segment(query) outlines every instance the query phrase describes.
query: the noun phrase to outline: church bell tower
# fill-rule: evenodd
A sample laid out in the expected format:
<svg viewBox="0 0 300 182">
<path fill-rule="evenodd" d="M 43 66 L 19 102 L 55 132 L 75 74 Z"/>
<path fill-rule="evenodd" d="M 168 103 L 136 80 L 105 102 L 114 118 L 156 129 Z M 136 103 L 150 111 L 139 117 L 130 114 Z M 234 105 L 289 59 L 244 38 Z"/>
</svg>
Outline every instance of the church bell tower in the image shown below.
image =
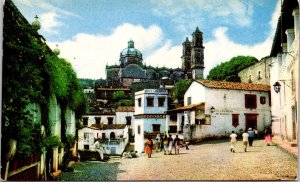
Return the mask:
<svg viewBox="0 0 300 182">
<path fill-rule="evenodd" d="M 182 58 L 181 56 L 182 60 L 182 69 L 185 71 L 190 72 L 191 70 L 191 43 L 188 39 L 188 37 L 187 37 L 185 42 L 182 43 L 183 49 Z"/>
<path fill-rule="evenodd" d="M 203 79 L 204 63 L 204 50 L 202 33 L 199 29 L 198 26 L 195 31 L 192 35 L 191 50 L 191 62 L 192 78 L 195 80 L 199 79 Z"/>
</svg>

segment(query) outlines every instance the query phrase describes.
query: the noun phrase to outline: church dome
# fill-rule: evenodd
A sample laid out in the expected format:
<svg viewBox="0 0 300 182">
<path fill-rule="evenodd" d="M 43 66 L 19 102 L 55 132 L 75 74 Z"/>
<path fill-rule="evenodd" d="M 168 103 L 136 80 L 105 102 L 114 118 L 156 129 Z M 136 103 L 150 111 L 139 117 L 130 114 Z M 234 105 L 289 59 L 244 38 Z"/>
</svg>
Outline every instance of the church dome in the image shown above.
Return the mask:
<svg viewBox="0 0 300 182">
<path fill-rule="evenodd" d="M 122 51 L 120 55 L 120 60 L 125 63 L 126 62 L 130 61 L 125 58 L 129 58 L 135 61 L 141 62 L 142 60 L 142 54 L 138 49 L 134 48 L 134 43 L 131 39 L 129 42 L 128 40 L 128 47 L 122 50 Z"/>
</svg>

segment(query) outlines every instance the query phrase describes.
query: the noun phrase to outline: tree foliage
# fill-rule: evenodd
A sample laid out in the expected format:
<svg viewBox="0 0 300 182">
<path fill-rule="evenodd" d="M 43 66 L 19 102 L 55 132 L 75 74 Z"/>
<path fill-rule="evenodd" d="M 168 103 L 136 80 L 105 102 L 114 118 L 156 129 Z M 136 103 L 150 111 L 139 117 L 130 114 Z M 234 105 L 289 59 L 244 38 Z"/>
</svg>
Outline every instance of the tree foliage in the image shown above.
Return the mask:
<svg viewBox="0 0 300 182">
<path fill-rule="evenodd" d="M 48 123 L 47 114 L 47 110 L 42 110 L 43 115 L 42 122 L 34 121 L 31 113 L 27 108 L 30 104 L 35 103 L 42 105 L 46 105 L 49 101 L 50 95 L 54 94 L 60 102 L 64 102 L 78 113 L 83 113 L 86 107 L 86 100 L 84 96 L 83 91 L 79 84 L 77 77 L 70 63 L 63 59 L 57 57 L 45 43 L 43 37 L 39 35 L 35 29 L 31 27 L 26 20 L 9 0 L 4 3 L 3 36 L 3 80 L 2 85 L 3 89 L 2 106 L 2 147 L 5 154 L 5 145 L 9 138 L 17 139 L 17 151 L 16 155 L 23 157 L 29 156 L 37 152 L 41 142 L 41 134 L 40 129 L 42 124 Z"/>
<path fill-rule="evenodd" d="M 175 100 L 177 99 L 178 102 L 182 104 L 184 99 L 184 95 L 189 86 L 191 82 L 191 80 L 180 79 L 177 83 L 176 81 L 176 83 L 172 89 L 172 99 Z"/>
<path fill-rule="evenodd" d="M 250 66 L 254 64 L 259 61 L 254 57 L 250 56 L 238 56 L 230 59 L 230 61 L 224 62 L 210 70 L 209 74 L 207 77 L 208 80 L 227 81 L 240 82 L 240 78 L 238 76 L 239 71 L 243 70 L 245 68 Z"/>
</svg>

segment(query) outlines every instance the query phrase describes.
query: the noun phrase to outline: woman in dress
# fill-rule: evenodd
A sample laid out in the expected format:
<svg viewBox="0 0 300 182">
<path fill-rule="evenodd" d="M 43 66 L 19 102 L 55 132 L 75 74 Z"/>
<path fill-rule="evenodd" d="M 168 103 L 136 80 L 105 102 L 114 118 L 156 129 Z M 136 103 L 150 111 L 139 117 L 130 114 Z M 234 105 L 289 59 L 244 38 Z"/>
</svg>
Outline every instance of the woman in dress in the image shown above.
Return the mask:
<svg viewBox="0 0 300 182">
<path fill-rule="evenodd" d="M 149 137 L 146 143 L 145 150 L 145 152 L 148 156 L 148 158 L 151 158 L 152 151 L 153 143 L 150 137 Z"/>
<path fill-rule="evenodd" d="M 265 142 L 268 146 L 271 145 L 272 141 L 272 131 L 270 126 L 269 125 L 265 131 Z"/>
</svg>

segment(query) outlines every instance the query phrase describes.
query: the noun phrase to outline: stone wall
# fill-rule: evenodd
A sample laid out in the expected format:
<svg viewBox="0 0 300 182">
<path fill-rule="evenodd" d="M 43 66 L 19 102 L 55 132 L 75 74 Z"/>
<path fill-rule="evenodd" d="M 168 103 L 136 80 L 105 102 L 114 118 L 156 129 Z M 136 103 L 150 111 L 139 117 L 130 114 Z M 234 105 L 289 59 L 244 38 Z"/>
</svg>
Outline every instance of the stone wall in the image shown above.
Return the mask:
<svg viewBox="0 0 300 182">
<path fill-rule="evenodd" d="M 240 78 L 242 83 L 250 83 L 261 84 L 270 85 L 270 66 L 272 62 L 272 61 L 271 57 L 267 57 L 263 58 L 257 63 L 249 67 L 244 69 L 238 73 L 238 75 Z M 251 81 L 251 82 L 249 81 L 250 79 Z"/>
</svg>

